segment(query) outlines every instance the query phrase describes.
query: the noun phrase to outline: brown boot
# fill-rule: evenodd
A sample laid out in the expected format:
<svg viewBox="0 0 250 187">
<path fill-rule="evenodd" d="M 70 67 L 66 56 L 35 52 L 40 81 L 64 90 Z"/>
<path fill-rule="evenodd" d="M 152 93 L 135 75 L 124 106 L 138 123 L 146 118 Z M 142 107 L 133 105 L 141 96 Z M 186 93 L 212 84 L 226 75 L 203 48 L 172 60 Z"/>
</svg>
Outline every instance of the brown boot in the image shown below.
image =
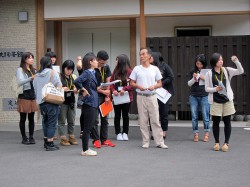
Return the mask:
<svg viewBox="0 0 250 187">
<path fill-rule="evenodd" d="M 68 141 L 66 136 L 61 136 L 61 139 L 60 144 L 64 146 L 69 146 L 70 145 L 69 141 Z"/>
<path fill-rule="evenodd" d="M 78 145 L 78 143 L 74 135 L 69 135 L 69 143 L 73 145 Z"/>
</svg>

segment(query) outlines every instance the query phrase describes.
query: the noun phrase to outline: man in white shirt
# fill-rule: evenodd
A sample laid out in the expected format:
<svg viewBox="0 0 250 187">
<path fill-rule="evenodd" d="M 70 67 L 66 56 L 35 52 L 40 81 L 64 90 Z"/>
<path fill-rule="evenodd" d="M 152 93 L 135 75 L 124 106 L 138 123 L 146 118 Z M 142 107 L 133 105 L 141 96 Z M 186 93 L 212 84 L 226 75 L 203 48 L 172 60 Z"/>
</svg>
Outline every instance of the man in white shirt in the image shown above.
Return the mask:
<svg viewBox="0 0 250 187">
<path fill-rule="evenodd" d="M 152 131 L 155 143 L 157 147 L 166 149 L 169 147 L 164 144 L 163 136 L 163 132 L 159 122 L 159 115 L 157 98 L 155 94 L 155 89 L 162 87 L 162 83 L 161 82 L 162 76 L 158 67 L 151 65 L 150 62 L 152 51 L 148 48 L 142 48 L 140 51 L 140 59 L 141 65 L 136 66 L 133 70 L 130 76 L 131 81 L 130 85 L 136 88 L 137 96 L 137 105 L 139 116 L 139 123 L 143 141 L 142 146 L 144 148 L 149 148 L 150 141 L 149 128 L 149 118 L 151 125 Z"/>
</svg>

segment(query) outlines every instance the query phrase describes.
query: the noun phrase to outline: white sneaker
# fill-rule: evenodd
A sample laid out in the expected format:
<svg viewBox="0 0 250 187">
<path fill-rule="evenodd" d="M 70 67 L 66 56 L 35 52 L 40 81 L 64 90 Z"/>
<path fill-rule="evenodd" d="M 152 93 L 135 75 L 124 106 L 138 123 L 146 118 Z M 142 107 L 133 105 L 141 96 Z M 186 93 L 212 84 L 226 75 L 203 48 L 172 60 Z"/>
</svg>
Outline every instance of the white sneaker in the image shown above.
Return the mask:
<svg viewBox="0 0 250 187">
<path fill-rule="evenodd" d="M 167 149 L 168 149 L 168 146 L 163 143 L 162 143 L 156 147 L 160 148 Z"/>
<path fill-rule="evenodd" d="M 127 134 L 125 133 L 124 132 L 122 136 L 124 141 L 128 141 L 129 139 Z"/>
<path fill-rule="evenodd" d="M 83 150 L 81 153 L 81 155 L 84 156 L 96 156 L 97 154 L 97 152 L 90 149 L 88 149 L 88 150 L 84 152 Z"/>
<path fill-rule="evenodd" d="M 142 145 L 142 148 L 146 149 L 149 148 L 149 144 L 147 143 L 146 143 Z"/>
<path fill-rule="evenodd" d="M 117 140 L 119 141 L 123 141 L 123 137 L 121 133 L 120 133 L 118 134 L 117 135 Z"/>
</svg>

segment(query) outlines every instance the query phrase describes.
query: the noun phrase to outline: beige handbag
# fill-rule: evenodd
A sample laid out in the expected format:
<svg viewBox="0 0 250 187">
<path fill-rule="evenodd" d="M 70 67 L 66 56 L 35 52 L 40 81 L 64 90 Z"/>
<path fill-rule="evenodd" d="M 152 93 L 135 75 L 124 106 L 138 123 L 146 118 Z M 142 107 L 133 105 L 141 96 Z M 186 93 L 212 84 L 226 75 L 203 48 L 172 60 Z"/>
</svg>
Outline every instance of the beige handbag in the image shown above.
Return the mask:
<svg viewBox="0 0 250 187">
<path fill-rule="evenodd" d="M 64 92 L 63 88 L 59 88 L 55 87 L 52 83 L 52 78 L 54 74 L 54 70 L 52 70 L 50 78 L 50 82 L 44 85 L 44 87 L 42 89 L 42 97 L 44 102 L 46 102 L 54 104 L 63 104 L 64 100 L 65 102 L 64 96 Z"/>
</svg>

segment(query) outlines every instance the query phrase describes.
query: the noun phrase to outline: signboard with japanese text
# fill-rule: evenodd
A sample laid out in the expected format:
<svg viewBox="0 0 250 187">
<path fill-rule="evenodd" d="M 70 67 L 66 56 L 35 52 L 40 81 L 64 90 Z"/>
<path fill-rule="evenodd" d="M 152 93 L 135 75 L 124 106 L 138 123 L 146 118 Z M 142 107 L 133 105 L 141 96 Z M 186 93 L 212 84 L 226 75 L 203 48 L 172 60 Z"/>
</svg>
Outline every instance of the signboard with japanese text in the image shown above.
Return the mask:
<svg viewBox="0 0 250 187">
<path fill-rule="evenodd" d="M 17 109 L 17 100 L 14 98 L 3 98 L 2 101 L 3 111 L 16 111 Z"/>
<path fill-rule="evenodd" d="M 0 61 L 20 61 L 22 56 L 25 51 L 25 48 L 0 48 Z"/>
</svg>

